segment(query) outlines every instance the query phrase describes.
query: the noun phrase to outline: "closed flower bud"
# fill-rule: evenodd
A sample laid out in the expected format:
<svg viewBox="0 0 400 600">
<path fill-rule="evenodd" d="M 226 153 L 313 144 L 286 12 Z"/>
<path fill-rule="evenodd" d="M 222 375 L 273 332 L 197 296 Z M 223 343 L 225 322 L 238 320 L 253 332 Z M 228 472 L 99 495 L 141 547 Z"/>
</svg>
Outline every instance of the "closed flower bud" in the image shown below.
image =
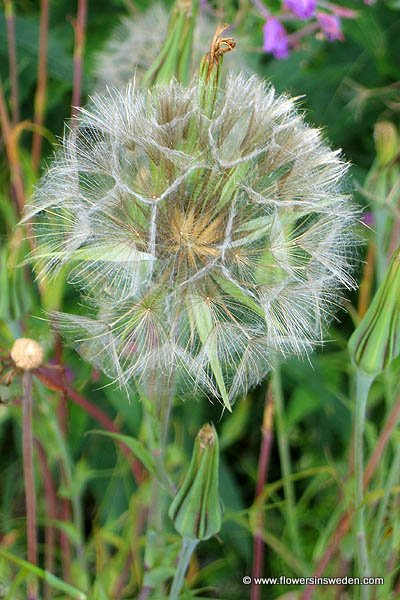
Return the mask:
<svg viewBox="0 0 400 600">
<path fill-rule="evenodd" d="M 371 376 L 376 376 L 387 368 L 399 354 L 400 350 L 400 248 L 398 248 L 392 258 L 382 283 L 374 297 L 368 310 L 351 337 L 349 343 L 349 350 L 353 363 L 364 373 Z"/>
<path fill-rule="evenodd" d="M 400 140 L 395 126 L 393 123 L 386 121 L 381 121 L 376 124 L 374 128 L 374 135 L 377 158 L 378 164 L 381 166 L 385 166 L 391 163 L 400 151 Z"/>
<path fill-rule="evenodd" d="M 205 424 L 196 437 L 192 458 L 189 469 L 179 490 L 169 509 L 169 515 L 173 522 L 175 528 L 183 538 L 198 540 L 205 540 L 216 534 L 220 530 L 222 518 L 222 509 L 218 491 L 219 483 L 219 445 L 216 430 L 212 424 Z"/>
<path fill-rule="evenodd" d="M 35 340 L 28 338 L 18 338 L 14 343 L 10 354 L 17 368 L 24 370 L 31 370 L 39 367 L 43 361 L 43 351 L 40 345 Z"/>
</svg>

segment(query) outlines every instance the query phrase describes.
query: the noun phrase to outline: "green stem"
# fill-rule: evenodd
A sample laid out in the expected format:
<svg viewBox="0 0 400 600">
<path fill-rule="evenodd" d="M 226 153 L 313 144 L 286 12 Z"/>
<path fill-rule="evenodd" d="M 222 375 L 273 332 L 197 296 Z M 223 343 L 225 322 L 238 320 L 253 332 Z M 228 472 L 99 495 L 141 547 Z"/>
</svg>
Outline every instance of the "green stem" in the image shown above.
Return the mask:
<svg viewBox="0 0 400 600">
<path fill-rule="evenodd" d="M 142 83 L 143 88 L 149 87 L 153 85 L 168 82 L 174 77 L 186 85 L 189 81 L 193 39 L 193 34 L 198 8 L 199 0 L 176 0 L 172 8 L 168 28 L 167 35 L 160 53 L 143 78 Z"/>
<path fill-rule="evenodd" d="M 174 394 L 174 386 L 173 381 L 166 382 L 155 374 L 150 381 L 147 392 L 142 394 L 142 400 L 145 407 L 148 425 L 149 447 L 154 460 L 156 474 L 151 483 L 151 499 L 149 508 L 146 537 L 145 570 L 149 571 L 159 563 L 163 548 L 163 528 L 166 511 L 166 493 L 174 494 L 174 487 L 169 477 L 165 463 L 165 456 L 170 416 Z M 146 585 L 146 575 L 143 588 L 139 598 L 146 598 L 152 589 L 150 585 Z"/>
<path fill-rule="evenodd" d="M 284 487 L 286 514 L 291 544 L 297 556 L 300 557 L 303 555 L 300 542 L 299 531 L 296 515 L 295 506 L 295 497 L 293 483 L 291 479 L 291 463 L 287 432 L 284 416 L 284 405 L 281 378 L 279 366 L 275 366 L 275 369 L 272 375 L 272 386 L 275 404 L 276 424 L 280 462 Z"/>
<path fill-rule="evenodd" d="M 183 586 L 186 572 L 192 555 L 198 543 L 198 540 L 186 538 L 183 538 L 182 545 L 180 553 L 177 567 L 172 584 L 170 592 L 169 600 L 178 600 L 180 592 Z"/>
<path fill-rule="evenodd" d="M 86 584 L 89 581 L 86 560 L 84 552 L 84 543 L 83 538 L 84 524 L 81 494 L 75 490 L 72 463 L 65 442 L 64 438 L 57 424 L 54 421 L 53 426 L 53 430 L 59 449 L 61 461 L 67 487 L 71 492 L 71 499 L 73 518 L 75 527 L 78 537 L 76 545 L 76 550 L 82 570 L 85 575 Z"/>
<path fill-rule="evenodd" d="M 365 526 L 365 507 L 363 503 L 364 490 L 363 481 L 364 446 L 363 441 L 365 428 L 366 410 L 369 390 L 374 378 L 357 369 L 356 380 L 356 396 L 355 415 L 354 438 L 354 492 L 355 508 L 356 512 L 355 517 L 355 530 L 356 538 L 357 558 L 359 573 L 361 577 L 366 577 L 370 575 L 370 571 Z M 366 600 L 370 597 L 369 586 L 366 585 L 361 587 L 361 597 Z"/>
<path fill-rule="evenodd" d="M 23 403 L 22 407 L 23 421 L 23 434 L 22 438 L 23 452 L 23 467 L 26 507 L 27 538 L 28 560 L 33 565 L 37 564 L 38 545 L 37 540 L 36 501 L 35 483 L 33 459 L 33 436 L 32 425 L 33 407 L 32 384 L 32 375 L 30 371 L 25 371 L 22 376 L 23 394 Z M 28 582 L 27 596 L 29 600 L 37 600 L 38 597 L 37 580 L 33 579 Z"/>
</svg>

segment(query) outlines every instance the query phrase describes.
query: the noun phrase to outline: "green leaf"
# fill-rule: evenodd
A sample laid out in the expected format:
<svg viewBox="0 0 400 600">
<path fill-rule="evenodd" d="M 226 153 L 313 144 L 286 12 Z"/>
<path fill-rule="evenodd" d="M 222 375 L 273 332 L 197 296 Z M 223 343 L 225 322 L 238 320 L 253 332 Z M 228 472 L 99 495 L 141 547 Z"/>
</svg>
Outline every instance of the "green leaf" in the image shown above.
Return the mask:
<svg viewBox="0 0 400 600">
<path fill-rule="evenodd" d="M 144 447 L 142 443 L 135 439 L 129 436 L 106 431 L 98 430 L 94 430 L 87 433 L 92 434 L 97 434 L 105 436 L 110 438 L 118 442 L 123 442 L 142 463 L 146 469 L 151 475 L 155 475 L 155 468 L 154 461 L 149 451 Z"/>
<path fill-rule="evenodd" d="M 175 572 L 175 568 L 171 567 L 155 567 L 149 571 L 144 574 L 143 582 L 144 586 L 148 586 L 152 588 L 157 588 L 158 586 L 174 576 Z"/>
<path fill-rule="evenodd" d="M 55 528 L 56 528 L 65 534 L 72 543 L 78 546 L 81 542 L 80 533 L 74 524 L 70 522 L 63 520 L 51 519 L 47 519 L 46 524 Z"/>
<path fill-rule="evenodd" d="M 0 556 L 30 573 L 39 577 L 45 581 L 51 586 L 61 592 L 68 594 L 69 597 L 79 600 L 87 600 L 87 597 L 85 593 L 71 585 L 65 582 L 49 572 L 40 568 L 17 556 L 1 548 L 0 549 Z"/>
<path fill-rule="evenodd" d="M 237 441 L 243 436 L 245 428 L 250 416 L 249 401 L 243 400 L 237 403 L 235 410 L 230 417 L 223 422 L 220 435 L 220 447 L 222 450 L 230 446 Z"/>
<path fill-rule="evenodd" d="M 301 420 L 308 415 L 321 408 L 321 400 L 318 394 L 313 395 L 306 389 L 299 387 L 294 392 L 287 410 L 285 420 L 286 424 L 286 428 L 288 432 Z"/>
</svg>

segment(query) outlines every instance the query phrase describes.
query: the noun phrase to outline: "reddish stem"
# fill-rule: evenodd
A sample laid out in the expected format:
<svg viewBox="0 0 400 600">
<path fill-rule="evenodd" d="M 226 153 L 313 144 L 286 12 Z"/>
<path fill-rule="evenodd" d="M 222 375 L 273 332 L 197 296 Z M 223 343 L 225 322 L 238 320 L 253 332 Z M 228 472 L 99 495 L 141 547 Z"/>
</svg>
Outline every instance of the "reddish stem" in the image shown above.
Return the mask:
<svg viewBox="0 0 400 600">
<path fill-rule="evenodd" d="M 124 563 L 123 568 L 118 577 L 115 583 L 111 596 L 113 600 L 120 600 L 125 586 L 131 570 L 132 558 L 131 552 L 129 552 Z"/>
<path fill-rule="evenodd" d="M 373 451 L 368 461 L 364 475 L 364 486 L 367 486 L 371 479 L 379 463 L 385 449 L 390 439 L 392 433 L 400 419 L 400 396 L 399 396 L 389 414 Z"/>
<path fill-rule="evenodd" d="M 63 385 L 59 395 L 59 402 L 57 408 L 57 416 L 60 432 L 64 439 L 67 437 L 68 417 L 67 395 L 64 388 L 66 383 L 62 352 L 62 345 L 60 337 L 56 334 L 55 343 L 55 355 L 56 361 L 59 366 L 59 373 L 61 381 Z M 63 573 L 64 577 L 67 581 L 72 582 L 71 574 L 72 556 L 72 548 L 70 540 L 67 534 L 61 530 L 60 533 L 60 545 L 63 557 Z M 71 500 L 62 497 L 59 511 L 60 520 L 69 523 L 72 518 Z M 60 479 L 63 485 L 67 480 L 62 464 L 60 465 Z"/>
<path fill-rule="evenodd" d="M 10 169 L 11 180 L 11 184 L 16 200 L 18 210 L 22 215 L 25 203 L 25 194 L 21 168 L 19 159 L 18 150 L 15 141 L 15 136 L 13 135 L 6 104 L 4 97 L 2 86 L 0 81 L 0 123 Z"/>
<path fill-rule="evenodd" d="M 65 371 L 63 359 L 63 349 L 62 342 L 60 336 L 56 333 L 55 340 L 55 357 L 56 363 L 60 368 L 60 376 L 63 384 L 63 388 L 60 392 L 60 401 L 57 408 L 57 416 L 59 424 L 60 430 L 65 438 L 67 436 L 68 426 L 68 408 L 67 395 L 65 390 L 66 384 Z"/>
<path fill-rule="evenodd" d="M 36 375 L 48 388 L 59 391 L 64 391 L 73 402 L 81 407 L 106 429 L 114 433 L 121 433 L 120 429 L 114 423 L 103 411 L 69 386 L 58 379 L 52 374 L 48 368 L 42 367 L 35 371 Z M 118 442 L 122 452 L 129 460 L 133 474 L 138 485 L 143 481 L 145 476 L 141 467 L 137 460 L 132 459 L 132 454 L 129 448 L 121 442 Z"/>
<path fill-rule="evenodd" d="M 49 9 L 49 0 L 41 0 L 40 24 L 39 43 L 38 70 L 38 79 L 34 103 L 34 124 L 40 127 L 43 125 L 45 112 L 47 80 L 47 57 L 48 35 Z M 33 136 L 32 151 L 32 164 L 35 171 L 39 168 L 42 144 L 42 136 L 39 131 L 35 131 Z"/>
<path fill-rule="evenodd" d="M 34 440 L 38 453 L 39 461 L 45 496 L 46 516 L 49 520 L 54 521 L 57 519 L 57 504 L 56 489 L 53 480 L 52 474 L 44 448 L 38 439 Z M 56 531 L 53 524 L 48 524 L 45 528 L 45 545 L 44 549 L 45 557 L 45 568 L 48 572 L 53 573 L 55 560 L 55 547 Z M 45 600 L 51 600 L 53 589 L 46 581 L 44 587 L 44 596 Z"/>
<path fill-rule="evenodd" d="M 368 250 L 364 270 L 363 277 L 359 287 L 359 297 L 357 310 L 360 320 L 365 314 L 370 304 L 371 295 L 374 278 L 374 272 L 376 249 L 375 245 L 371 240 L 368 246 Z"/>
<path fill-rule="evenodd" d="M 400 395 L 387 418 L 383 428 L 365 469 L 364 474 L 364 488 L 367 488 L 389 441 L 390 437 L 400 418 Z M 341 519 L 337 528 L 330 537 L 326 550 L 317 565 L 314 575 L 316 577 L 322 576 L 325 570 L 339 546 L 341 541 L 350 529 L 351 521 L 354 511 L 347 511 Z M 311 600 L 315 585 L 309 584 L 305 589 L 300 600 Z"/>
<path fill-rule="evenodd" d="M 72 550 L 70 541 L 68 535 L 64 531 L 60 530 L 60 544 L 62 559 L 63 578 L 69 583 L 73 583 L 71 574 L 72 556 Z M 61 505 L 59 509 L 59 520 L 69 524 L 72 520 L 72 513 L 69 499 L 61 498 Z M 61 473 L 60 477 L 61 481 L 65 481 L 66 479 L 62 466 L 60 468 Z"/>
<path fill-rule="evenodd" d="M 72 557 L 72 553 L 71 544 L 69 540 L 68 536 L 64 531 L 60 531 L 60 546 L 62 558 L 62 569 L 63 577 L 66 582 L 73 583 L 71 573 Z M 60 521 L 64 521 L 66 523 L 70 523 L 72 517 L 71 512 L 70 505 L 67 501 L 63 500 L 59 514 Z"/>
<path fill-rule="evenodd" d="M 316 21 L 305 26 L 294 33 L 288 36 L 289 42 L 292 47 L 296 47 L 304 37 L 306 37 L 315 32 L 321 27 L 319 25 Z"/>
<path fill-rule="evenodd" d="M 273 438 L 273 399 L 271 386 L 269 386 L 265 399 L 262 429 L 262 438 L 260 448 L 256 489 L 256 502 L 262 493 L 267 479 L 270 456 Z M 261 596 L 261 586 L 254 584 L 254 579 L 262 576 L 263 565 L 264 561 L 264 550 L 265 548 L 262 533 L 264 526 L 264 515 L 263 506 L 261 506 L 257 515 L 257 530 L 254 535 L 252 577 L 253 583 L 251 589 L 251 600 L 260 600 Z"/>
<path fill-rule="evenodd" d="M 33 409 L 32 386 L 32 375 L 30 371 L 25 371 L 22 376 L 23 396 L 22 410 L 23 430 L 22 444 L 23 448 L 23 466 L 26 508 L 27 544 L 27 555 L 28 561 L 34 565 L 37 565 L 37 534 L 36 511 L 36 501 L 33 458 L 33 443 L 32 420 Z M 28 580 L 28 600 L 37 600 L 37 580 Z"/>
<path fill-rule="evenodd" d="M 75 34 L 74 63 L 73 86 L 72 105 L 71 116 L 76 117 L 77 109 L 81 103 L 82 84 L 83 62 L 83 57 L 85 41 L 85 35 L 87 12 L 87 0 L 78 0 L 77 20 L 74 26 Z"/>
<path fill-rule="evenodd" d="M 322 576 L 325 570 L 331 561 L 338 548 L 344 536 L 346 535 L 350 528 L 351 521 L 351 517 L 354 511 L 352 511 L 344 514 L 340 521 L 338 526 L 330 538 L 328 545 L 324 554 L 318 563 L 314 575 L 315 578 Z M 312 597 L 314 589 L 316 584 L 309 584 L 305 589 L 300 600 L 310 600 Z"/>
<path fill-rule="evenodd" d="M 14 125 L 19 122 L 20 118 L 19 105 L 19 91 L 17 65 L 16 43 L 15 26 L 15 20 L 14 5 L 12 0 L 4 0 L 4 5 L 7 30 L 7 37 L 9 61 L 9 69 L 11 88 L 11 97 L 12 121 Z"/>
</svg>

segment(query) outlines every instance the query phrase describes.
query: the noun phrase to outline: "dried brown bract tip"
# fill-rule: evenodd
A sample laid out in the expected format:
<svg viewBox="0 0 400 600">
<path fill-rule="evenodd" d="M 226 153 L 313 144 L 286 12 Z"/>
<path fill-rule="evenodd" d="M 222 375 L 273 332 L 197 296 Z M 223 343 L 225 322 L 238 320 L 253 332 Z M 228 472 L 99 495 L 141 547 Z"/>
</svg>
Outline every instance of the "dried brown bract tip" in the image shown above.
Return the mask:
<svg viewBox="0 0 400 600">
<path fill-rule="evenodd" d="M 28 338 L 19 338 L 15 341 L 11 351 L 11 357 L 17 368 L 24 370 L 32 370 L 37 368 L 42 364 L 44 356 L 43 351 L 39 343 L 32 339 Z"/>
<path fill-rule="evenodd" d="M 215 431 L 212 425 L 210 424 L 205 424 L 201 429 L 198 434 L 198 438 L 200 445 L 201 449 L 207 448 L 205 447 L 210 446 L 214 445 L 215 441 Z"/>
<path fill-rule="evenodd" d="M 222 56 L 226 53 L 231 51 L 235 48 L 236 44 L 234 38 L 230 37 L 221 37 L 221 34 L 229 28 L 229 24 L 221 24 L 217 26 L 210 48 L 210 50 L 206 55 L 209 65 L 207 77 L 209 76 L 214 64 L 215 65 L 218 65 Z"/>
</svg>

